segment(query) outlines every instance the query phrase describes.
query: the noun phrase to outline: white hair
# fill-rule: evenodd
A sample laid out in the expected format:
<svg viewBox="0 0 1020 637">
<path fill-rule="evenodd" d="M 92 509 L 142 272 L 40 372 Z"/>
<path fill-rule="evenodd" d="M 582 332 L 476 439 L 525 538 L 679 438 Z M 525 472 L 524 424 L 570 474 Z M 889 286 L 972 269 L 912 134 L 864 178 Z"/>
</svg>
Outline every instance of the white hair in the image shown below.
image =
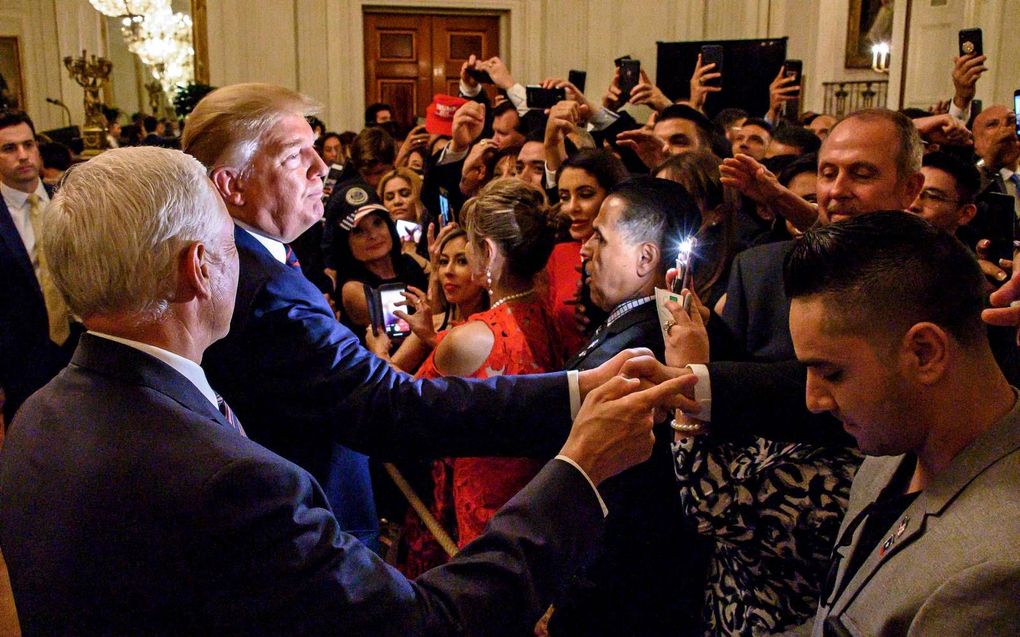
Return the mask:
<svg viewBox="0 0 1020 637">
<path fill-rule="evenodd" d="M 319 112 L 321 106 L 309 97 L 281 86 L 262 83 L 241 83 L 220 88 L 206 95 L 188 116 L 182 138 L 182 147 L 185 152 L 197 158 L 210 170 L 223 166 L 245 171 L 267 132 L 285 115 L 309 116 Z"/>
<path fill-rule="evenodd" d="M 219 198 L 201 163 L 180 151 L 151 147 L 134 147 L 110 150 L 69 170 L 46 212 L 41 241 L 54 282 L 64 296 L 72 312 L 83 318 L 117 312 L 136 313 L 143 322 L 162 319 L 176 290 L 178 260 L 181 249 L 193 242 L 211 240 L 222 215 Z"/>
</svg>

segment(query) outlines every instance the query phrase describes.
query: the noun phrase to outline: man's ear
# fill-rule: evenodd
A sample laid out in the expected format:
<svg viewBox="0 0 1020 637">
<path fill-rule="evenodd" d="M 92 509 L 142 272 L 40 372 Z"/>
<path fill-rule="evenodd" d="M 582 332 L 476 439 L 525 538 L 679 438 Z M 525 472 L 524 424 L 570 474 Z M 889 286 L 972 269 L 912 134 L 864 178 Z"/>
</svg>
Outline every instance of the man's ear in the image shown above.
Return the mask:
<svg viewBox="0 0 1020 637">
<path fill-rule="evenodd" d="M 177 286 L 175 298 L 175 302 L 181 303 L 190 301 L 198 297 L 207 297 L 211 295 L 210 279 L 208 269 L 208 253 L 204 244 L 200 242 L 194 242 L 187 245 L 180 253 L 177 276 Z"/>
<path fill-rule="evenodd" d="M 662 256 L 658 246 L 651 242 L 644 242 L 637 246 L 636 274 L 643 279 L 650 274 L 658 270 Z"/>
<path fill-rule="evenodd" d="M 240 206 L 244 205 L 244 193 L 246 181 L 239 171 L 230 167 L 217 167 L 211 172 L 210 177 L 224 202 L 229 205 Z"/>
<path fill-rule="evenodd" d="M 907 210 L 909 207 L 917 198 L 924 186 L 925 179 L 923 174 L 919 172 L 910 176 L 906 181 L 906 190 L 904 194 L 906 201 L 901 207 L 903 210 Z"/>
<path fill-rule="evenodd" d="M 924 385 L 933 385 L 944 376 L 949 365 L 951 337 L 942 327 L 930 322 L 921 322 L 911 327 L 903 338 L 901 353 L 906 372 L 918 383 Z"/>
<path fill-rule="evenodd" d="M 975 217 L 977 210 L 976 204 L 970 203 L 963 206 L 963 211 L 958 222 L 960 226 L 967 225 Z"/>
</svg>

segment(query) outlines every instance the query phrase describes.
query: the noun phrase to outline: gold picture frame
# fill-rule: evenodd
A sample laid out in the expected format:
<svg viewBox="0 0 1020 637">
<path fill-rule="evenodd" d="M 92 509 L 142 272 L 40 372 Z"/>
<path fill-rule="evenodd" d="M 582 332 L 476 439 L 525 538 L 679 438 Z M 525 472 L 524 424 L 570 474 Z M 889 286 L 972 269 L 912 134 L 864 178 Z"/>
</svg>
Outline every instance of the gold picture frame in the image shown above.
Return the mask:
<svg viewBox="0 0 1020 637">
<path fill-rule="evenodd" d="M 845 54 L 845 68 L 871 68 L 872 62 L 871 46 L 873 42 L 870 36 L 875 36 L 874 32 L 887 33 L 882 39 L 887 42 L 891 41 L 892 11 L 893 0 L 850 0 L 849 4 L 846 49 Z"/>
<path fill-rule="evenodd" d="M 17 36 L 0 36 L 0 79 L 0 89 L 3 93 L 0 105 L 6 105 L 11 108 L 25 109 L 25 94 L 23 78 L 23 70 L 20 52 L 20 44 Z"/>
</svg>

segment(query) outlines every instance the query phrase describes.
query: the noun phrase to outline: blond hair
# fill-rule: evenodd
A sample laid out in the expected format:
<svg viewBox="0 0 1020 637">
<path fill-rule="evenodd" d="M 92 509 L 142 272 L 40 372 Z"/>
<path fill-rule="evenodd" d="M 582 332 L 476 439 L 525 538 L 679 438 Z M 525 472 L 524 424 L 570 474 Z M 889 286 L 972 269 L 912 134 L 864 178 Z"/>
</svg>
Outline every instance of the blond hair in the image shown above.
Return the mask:
<svg viewBox="0 0 1020 637">
<path fill-rule="evenodd" d="M 197 159 L 209 170 L 223 166 L 245 171 L 267 132 L 283 117 L 290 115 L 305 117 L 319 113 L 321 105 L 309 97 L 278 85 L 259 83 L 241 83 L 219 88 L 203 98 L 188 117 L 182 139 L 183 150 Z"/>
<path fill-rule="evenodd" d="M 422 179 L 417 173 L 410 169 L 405 167 L 398 167 L 383 176 L 380 180 L 377 189 L 379 200 L 385 204 L 384 195 L 385 185 L 394 178 L 401 178 L 407 182 L 412 192 L 412 196 L 415 201 L 416 211 L 416 218 L 420 221 L 423 208 L 421 200 Z"/>
</svg>

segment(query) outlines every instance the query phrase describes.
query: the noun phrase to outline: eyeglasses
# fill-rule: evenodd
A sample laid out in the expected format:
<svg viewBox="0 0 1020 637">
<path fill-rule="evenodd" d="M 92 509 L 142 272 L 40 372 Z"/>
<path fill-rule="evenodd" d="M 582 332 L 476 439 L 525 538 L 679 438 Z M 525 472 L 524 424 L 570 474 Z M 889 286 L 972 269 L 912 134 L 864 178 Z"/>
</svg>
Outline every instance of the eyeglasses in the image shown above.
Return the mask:
<svg viewBox="0 0 1020 637">
<path fill-rule="evenodd" d="M 928 189 L 923 189 L 918 197 L 922 203 L 926 202 L 940 204 L 951 204 L 955 205 L 961 203 L 961 200 L 957 199 L 953 199 L 936 190 Z"/>
</svg>

